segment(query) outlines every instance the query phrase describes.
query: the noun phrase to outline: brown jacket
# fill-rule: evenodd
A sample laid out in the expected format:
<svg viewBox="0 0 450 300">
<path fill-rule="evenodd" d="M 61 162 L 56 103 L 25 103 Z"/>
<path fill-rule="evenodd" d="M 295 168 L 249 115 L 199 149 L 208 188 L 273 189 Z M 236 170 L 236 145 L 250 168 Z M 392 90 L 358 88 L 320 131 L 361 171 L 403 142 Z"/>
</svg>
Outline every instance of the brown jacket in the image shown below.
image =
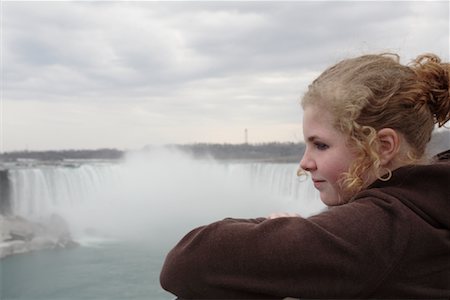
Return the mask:
<svg viewBox="0 0 450 300">
<path fill-rule="evenodd" d="M 426 166 L 407 166 L 396 170 L 389 182 L 377 181 L 357 196 L 351 203 L 333 208 L 310 218 L 246 219 L 227 219 L 195 229 L 186 235 L 167 256 L 160 278 L 162 287 L 181 298 L 188 299 L 261 299 L 265 298 L 278 299 L 286 297 L 307 298 L 450 298 L 450 166 L 447 162 Z"/>
</svg>

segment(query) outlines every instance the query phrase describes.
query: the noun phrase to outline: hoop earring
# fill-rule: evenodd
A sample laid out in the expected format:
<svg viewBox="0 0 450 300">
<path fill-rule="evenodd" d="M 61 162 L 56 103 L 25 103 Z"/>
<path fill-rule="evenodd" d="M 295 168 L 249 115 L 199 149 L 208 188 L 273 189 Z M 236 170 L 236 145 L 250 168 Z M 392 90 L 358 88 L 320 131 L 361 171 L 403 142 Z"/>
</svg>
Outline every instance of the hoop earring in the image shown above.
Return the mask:
<svg viewBox="0 0 450 300">
<path fill-rule="evenodd" d="M 392 171 L 388 168 L 386 168 L 388 172 L 383 175 L 378 177 L 378 179 L 385 182 L 390 180 L 392 176 Z"/>
</svg>

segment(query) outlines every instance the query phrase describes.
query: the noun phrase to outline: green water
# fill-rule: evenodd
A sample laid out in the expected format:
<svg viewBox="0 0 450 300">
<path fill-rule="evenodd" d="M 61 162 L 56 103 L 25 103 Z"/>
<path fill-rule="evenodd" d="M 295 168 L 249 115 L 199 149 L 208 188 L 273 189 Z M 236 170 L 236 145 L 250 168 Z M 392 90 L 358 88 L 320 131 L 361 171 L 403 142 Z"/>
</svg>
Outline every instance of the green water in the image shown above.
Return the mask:
<svg viewBox="0 0 450 300">
<path fill-rule="evenodd" d="M 106 299 L 110 300 L 119 299 L 136 299 L 157 300 L 174 299 L 174 296 L 164 291 L 159 285 L 159 274 L 163 261 L 165 250 L 147 244 L 110 242 L 88 247 L 83 246 L 72 249 L 41 251 L 8 257 L 0 261 L 0 276 L 1 300 L 57 300 Z"/>
</svg>

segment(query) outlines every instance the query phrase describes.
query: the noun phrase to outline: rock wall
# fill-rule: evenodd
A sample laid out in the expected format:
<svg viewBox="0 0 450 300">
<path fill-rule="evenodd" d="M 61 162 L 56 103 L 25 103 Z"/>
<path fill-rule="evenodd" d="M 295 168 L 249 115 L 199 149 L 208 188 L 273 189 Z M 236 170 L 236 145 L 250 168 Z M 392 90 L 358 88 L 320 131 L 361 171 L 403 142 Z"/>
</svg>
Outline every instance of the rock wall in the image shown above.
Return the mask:
<svg viewBox="0 0 450 300">
<path fill-rule="evenodd" d="M 9 214 L 11 209 L 10 202 L 10 188 L 8 174 L 8 170 L 6 169 L 0 169 L 0 214 L 5 214 L 3 215 Z"/>
<path fill-rule="evenodd" d="M 77 243 L 72 240 L 67 223 L 59 215 L 53 215 L 44 221 L 39 223 L 30 221 L 18 216 L 4 216 L 0 215 L 0 259 L 10 255 L 24 253 L 37 250 L 61 248 L 69 248 L 77 246 Z"/>
</svg>

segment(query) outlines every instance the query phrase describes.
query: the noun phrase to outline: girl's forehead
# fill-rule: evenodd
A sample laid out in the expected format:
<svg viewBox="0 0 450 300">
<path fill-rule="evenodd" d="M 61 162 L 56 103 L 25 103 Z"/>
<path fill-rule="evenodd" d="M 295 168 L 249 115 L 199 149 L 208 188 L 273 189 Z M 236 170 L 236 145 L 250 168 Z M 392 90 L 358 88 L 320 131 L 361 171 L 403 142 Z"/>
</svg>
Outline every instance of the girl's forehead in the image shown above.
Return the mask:
<svg viewBox="0 0 450 300">
<path fill-rule="evenodd" d="M 319 123 L 319 124 L 328 125 L 331 127 L 333 127 L 334 120 L 333 116 L 330 111 L 319 106 L 309 105 L 304 110 L 303 123 L 307 125 Z"/>
<path fill-rule="evenodd" d="M 303 124 L 303 129 L 305 141 L 313 137 L 316 138 L 322 138 L 339 135 L 340 136 L 343 134 L 334 127 L 334 119 L 332 114 L 328 110 L 315 106 L 308 106 L 304 109 Z"/>
</svg>

